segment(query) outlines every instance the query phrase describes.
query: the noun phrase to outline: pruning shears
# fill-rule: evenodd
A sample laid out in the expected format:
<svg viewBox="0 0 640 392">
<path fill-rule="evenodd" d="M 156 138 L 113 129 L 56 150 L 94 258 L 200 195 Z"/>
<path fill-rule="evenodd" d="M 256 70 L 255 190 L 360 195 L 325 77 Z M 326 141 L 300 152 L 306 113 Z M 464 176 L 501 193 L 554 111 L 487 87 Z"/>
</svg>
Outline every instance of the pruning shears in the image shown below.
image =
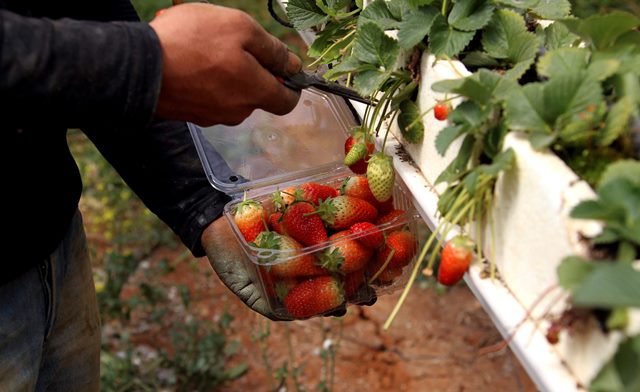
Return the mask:
<svg viewBox="0 0 640 392">
<path fill-rule="evenodd" d="M 277 78 L 286 86 L 294 90 L 300 90 L 313 87 L 319 90 L 360 102 L 370 105 L 374 105 L 378 102 L 372 98 L 366 98 L 362 96 L 354 90 L 334 82 L 329 82 L 320 76 L 302 71 L 298 73 L 290 76 L 281 77 Z"/>
</svg>

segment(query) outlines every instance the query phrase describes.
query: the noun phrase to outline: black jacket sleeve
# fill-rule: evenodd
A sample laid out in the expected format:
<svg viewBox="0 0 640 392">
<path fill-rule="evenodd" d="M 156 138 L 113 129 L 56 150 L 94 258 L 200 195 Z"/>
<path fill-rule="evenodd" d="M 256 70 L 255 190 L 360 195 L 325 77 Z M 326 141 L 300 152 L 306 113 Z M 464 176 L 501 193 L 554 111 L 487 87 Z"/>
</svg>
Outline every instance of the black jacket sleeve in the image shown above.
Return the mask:
<svg viewBox="0 0 640 392">
<path fill-rule="evenodd" d="M 17 127 L 46 125 L 50 126 L 79 127 L 97 123 L 115 125 L 123 124 L 144 126 L 150 122 L 157 102 L 161 80 L 162 54 L 158 38 L 152 28 L 146 24 L 137 22 L 100 22 L 26 17 L 0 8 L 0 104 L 3 124 Z"/>
</svg>

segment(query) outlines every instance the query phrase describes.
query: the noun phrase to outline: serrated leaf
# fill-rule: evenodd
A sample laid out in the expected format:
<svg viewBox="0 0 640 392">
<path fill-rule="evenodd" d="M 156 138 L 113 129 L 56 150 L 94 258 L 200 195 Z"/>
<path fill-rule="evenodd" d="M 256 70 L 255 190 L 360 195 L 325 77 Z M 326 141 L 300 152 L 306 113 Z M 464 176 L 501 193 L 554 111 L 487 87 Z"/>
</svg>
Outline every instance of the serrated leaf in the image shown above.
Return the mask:
<svg viewBox="0 0 640 392">
<path fill-rule="evenodd" d="M 568 256 L 563 259 L 557 268 L 558 283 L 566 290 L 571 291 L 579 287 L 589 274 L 591 274 L 594 269 L 594 264 L 578 256 Z"/>
<path fill-rule="evenodd" d="M 543 85 L 539 83 L 530 83 L 522 87 L 518 87 L 511 90 L 505 99 L 505 120 L 508 126 L 511 130 L 515 130 L 535 132 L 548 135 L 551 133 L 551 129 L 544 119 L 543 114 L 545 108 L 544 93 Z"/>
<path fill-rule="evenodd" d="M 550 78 L 573 72 L 577 70 L 582 70 L 586 69 L 588 64 L 590 53 L 588 50 L 581 48 L 562 48 L 560 49 L 552 50 L 544 54 L 539 60 L 537 64 L 537 72 L 541 75 Z"/>
<path fill-rule="evenodd" d="M 488 23 L 492 16 L 495 9 L 493 5 L 485 0 L 459 0 L 454 3 L 448 17 L 448 23 L 455 28 L 464 31 L 473 31 L 481 29 Z"/>
<path fill-rule="evenodd" d="M 375 0 L 366 7 L 364 9 L 360 14 L 358 18 L 358 26 L 361 26 L 367 23 L 373 23 L 383 30 L 388 30 L 398 28 L 400 21 L 391 12 L 385 0 Z"/>
<path fill-rule="evenodd" d="M 364 96 L 369 96 L 375 93 L 389 76 L 392 71 L 390 70 L 382 72 L 383 71 L 377 70 L 369 70 L 363 71 L 357 74 L 354 78 L 354 89 Z"/>
<path fill-rule="evenodd" d="M 484 30 L 482 38 L 482 44 L 485 51 L 491 56 L 501 59 L 505 59 L 515 64 L 528 59 L 535 58 L 541 40 L 534 33 L 528 32 L 525 22 L 522 16 L 511 10 L 502 9 L 494 13 L 493 18 Z"/>
<path fill-rule="evenodd" d="M 324 78 L 328 80 L 336 80 L 339 76 L 350 73 L 357 73 L 366 71 L 377 70 L 377 68 L 373 65 L 360 62 L 357 58 L 351 56 L 346 58 L 336 66 L 328 70 L 323 75 Z"/>
<path fill-rule="evenodd" d="M 406 0 L 407 4 L 414 8 L 415 9 L 419 8 L 419 7 L 432 4 L 435 0 Z"/>
<path fill-rule="evenodd" d="M 353 39 L 353 35 L 349 38 L 344 38 L 348 32 L 349 21 L 345 20 L 339 23 L 331 23 L 327 25 L 325 29 L 317 33 L 315 39 L 309 48 L 307 53 L 309 57 L 314 58 L 322 57 L 324 59 L 323 63 L 328 63 L 339 58 L 343 49 L 351 44 Z"/>
<path fill-rule="evenodd" d="M 496 126 L 487 130 L 484 139 L 484 152 L 488 157 L 492 159 L 501 152 L 505 135 L 507 134 L 509 130 L 504 124 L 505 123 L 501 123 Z"/>
<path fill-rule="evenodd" d="M 598 134 L 597 141 L 598 145 L 603 146 L 609 145 L 621 136 L 628 128 L 634 108 L 634 102 L 631 96 L 627 96 L 622 98 L 612 105 L 605 121 L 605 128 Z"/>
<path fill-rule="evenodd" d="M 619 391 L 630 392 L 640 390 L 640 372 L 637 371 L 640 369 L 640 334 L 622 342 L 619 346 L 614 357 L 609 360 L 599 371 L 595 378 L 590 383 L 588 390 L 592 392 L 602 392 Z"/>
<path fill-rule="evenodd" d="M 286 9 L 287 17 L 297 30 L 304 30 L 322 24 L 329 20 L 329 16 L 320 9 L 316 4 L 315 0 L 290 0 L 287 2 Z"/>
<path fill-rule="evenodd" d="M 469 43 L 473 38 L 476 32 L 467 32 L 458 30 L 448 25 L 445 19 L 442 15 L 438 14 L 431 27 L 429 37 L 429 45 L 431 50 L 436 56 L 443 55 L 450 57 L 454 57 L 460 53 Z"/>
<path fill-rule="evenodd" d="M 453 141 L 457 139 L 461 135 L 467 132 L 469 126 L 459 124 L 457 125 L 452 125 L 442 129 L 436 137 L 435 144 L 436 149 L 438 153 L 443 157 Z"/>
<path fill-rule="evenodd" d="M 632 30 L 640 25 L 640 18 L 626 12 L 620 11 L 616 11 L 608 14 L 598 15 L 594 15 L 584 19 L 564 19 L 560 21 L 568 27 L 571 32 L 578 35 L 588 42 L 592 44 L 595 49 L 602 50 L 614 45 L 619 37 Z"/>
<path fill-rule="evenodd" d="M 608 165 L 601 178 L 597 188 L 600 188 L 609 182 L 616 179 L 625 178 L 636 186 L 640 187 L 640 161 L 632 160 L 627 160 L 617 161 Z"/>
<path fill-rule="evenodd" d="M 438 177 L 435 182 L 436 185 L 442 182 L 450 183 L 456 181 L 465 171 L 468 165 L 475 142 L 475 136 L 468 134 L 463 141 L 460 149 L 456 157 Z"/>
<path fill-rule="evenodd" d="M 558 22 L 554 22 L 545 29 L 545 46 L 548 50 L 552 50 L 564 47 L 569 47 L 573 45 L 579 38 L 578 36 L 570 32 L 566 25 Z"/>
<path fill-rule="evenodd" d="M 529 9 L 534 6 L 540 1 L 538 0 L 495 0 L 495 3 L 510 6 L 515 8 L 524 9 Z"/>
<path fill-rule="evenodd" d="M 594 269 L 573 292 L 572 299 L 573 304 L 577 306 L 605 308 L 609 309 L 617 307 L 640 307 L 640 271 L 635 270 L 631 265 L 620 263 L 598 263 Z"/>
<path fill-rule="evenodd" d="M 620 61 L 616 60 L 598 60 L 590 62 L 587 72 L 589 77 L 594 79 L 598 81 L 603 81 L 607 79 L 617 73 L 620 68 Z"/>
<path fill-rule="evenodd" d="M 398 116 L 398 125 L 403 136 L 409 143 L 417 143 L 421 142 L 424 136 L 424 125 L 421 119 L 421 115 L 419 107 L 411 100 L 404 100 L 400 105 L 400 112 Z"/>
<path fill-rule="evenodd" d="M 466 78 L 461 79 L 449 79 L 443 80 L 433 83 L 431 87 L 433 91 L 437 92 L 448 93 L 452 93 L 460 88 L 465 83 Z"/>
<path fill-rule="evenodd" d="M 400 88 L 399 92 L 396 93 L 392 99 L 391 108 L 392 111 L 396 109 L 406 100 L 412 99 L 415 91 L 418 87 L 418 82 L 414 80 Z"/>
<path fill-rule="evenodd" d="M 434 7 L 421 7 L 417 10 L 409 13 L 408 12 L 398 26 L 398 41 L 400 46 L 406 49 L 411 48 L 423 40 L 428 34 L 437 15 L 439 15 L 438 10 Z"/>
<path fill-rule="evenodd" d="M 488 67 L 486 68 L 496 67 L 500 64 L 498 61 L 490 56 L 486 53 L 478 51 L 474 51 L 469 53 L 461 60 L 465 66 L 470 67 Z"/>
<path fill-rule="evenodd" d="M 491 177 L 496 177 L 500 172 L 508 170 L 511 168 L 515 159 L 515 152 L 510 148 L 496 155 L 491 164 L 483 164 L 479 166 L 477 170 L 482 173 Z"/>
<path fill-rule="evenodd" d="M 479 127 L 482 123 L 488 119 L 488 113 L 481 110 L 479 104 L 473 101 L 464 101 L 455 108 L 449 115 L 449 119 L 452 123 L 459 124 L 464 124 L 469 126 L 470 130 Z"/>
<path fill-rule="evenodd" d="M 362 62 L 374 65 L 378 67 L 382 73 L 392 70 L 395 64 L 400 49 L 397 41 L 385 34 L 383 30 L 373 23 L 366 23 L 358 28 L 354 41 L 354 50 L 353 55 Z"/>
<path fill-rule="evenodd" d="M 535 150 L 542 150 L 547 148 L 557 139 L 557 135 L 554 133 L 546 133 L 538 131 L 534 131 L 529 133 L 529 141 L 532 146 Z"/>
<path fill-rule="evenodd" d="M 550 19 L 552 20 L 562 18 L 568 16 L 571 10 L 571 3 L 567 0 L 539 0 L 536 5 L 530 8 L 532 12 L 542 19 Z"/>
<path fill-rule="evenodd" d="M 520 79 L 532 66 L 535 60 L 534 58 L 530 58 L 519 62 L 515 64 L 509 69 L 505 73 L 505 78 L 516 81 Z"/>
<path fill-rule="evenodd" d="M 557 77 L 549 80 L 544 87 L 544 119 L 549 124 L 554 124 L 561 115 L 576 115 L 580 112 L 588 110 L 591 106 L 596 107 L 602 102 L 603 98 L 601 85 L 595 80 L 588 77 L 585 71 L 575 71 L 570 73 L 566 73 L 561 77 Z"/>
</svg>

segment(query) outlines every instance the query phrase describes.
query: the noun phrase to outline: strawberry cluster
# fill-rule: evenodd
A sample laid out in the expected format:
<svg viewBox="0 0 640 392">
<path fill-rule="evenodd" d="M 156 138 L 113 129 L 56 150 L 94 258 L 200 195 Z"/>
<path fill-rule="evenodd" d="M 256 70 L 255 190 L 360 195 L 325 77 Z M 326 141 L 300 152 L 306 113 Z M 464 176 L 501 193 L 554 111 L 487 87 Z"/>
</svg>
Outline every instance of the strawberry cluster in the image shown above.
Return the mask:
<svg viewBox="0 0 640 392">
<path fill-rule="evenodd" d="M 408 227 L 408 219 L 405 211 L 395 207 L 393 195 L 382 201 L 375 197 L 366 175 L 354 175 L 332 185 L 309 182 L 277 191 L 263 201 L 243 200 L 232 213 L 236 226 L 253 249 L 257 260 L 259 275 L 272 308 L 284 310 L 292 318 L 300 319 L 328 313 L 349 303 L 366 303 L 374 297 L 377 288 L 390 285 L 403 273 L 403 269 L 413 260 L 417 249 L 417 240 Z"/>
</svg>

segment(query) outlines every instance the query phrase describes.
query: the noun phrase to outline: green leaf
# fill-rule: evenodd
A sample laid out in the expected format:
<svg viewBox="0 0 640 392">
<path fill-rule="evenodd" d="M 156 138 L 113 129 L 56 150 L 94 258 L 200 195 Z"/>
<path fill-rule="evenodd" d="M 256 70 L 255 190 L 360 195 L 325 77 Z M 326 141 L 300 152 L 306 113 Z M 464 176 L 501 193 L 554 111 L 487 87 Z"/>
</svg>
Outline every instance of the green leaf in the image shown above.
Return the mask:
<svg viewBox="0 0 640 392">
<path fill-rule="evenodd" d="M 457 139 L 461 135 L 468 131 L 468 126 L 462 125 L 451 125 L 441 130 L 438 134 L 435 141 L 435 146 L 438 153 L 443 157 L 453 141 Z"/>
<path fill-rule="evenodd" d="M 458 179 L 466 170 L 470 160 L 473 147 L 475 143 L 475 136 L 468 134 L 463 141 L 460 149 L 456 157 L 438 177 L 435 182 L 436 185 L 442 182 L 451 183 Z"/>
<path fill-rule="evenodd" d="M 328 70 L 323 75 L 324 78 L 328 80 L 334 80 L 340 76 L 345 74 L 352 73 L 356 73 L 374 70 L 378 68 L 374 65 L 363 63 L 353 56 L 351 56 L 346 58 L 336 66 Z"/>
<path fill-rule="evenodd" d="M 400 49 L 397 41 L 385 34 L 383 30 L 373 23 L 366 23 L 358 28 L 354 42 L 354 51 L 353 55 L 362 62 L 377 66 L 381 72 L 392 71 L 395 64 Z"/>
<path fill-rule="evenodd" d="M 571 32 L 578 35 L 588 42 L 592 44 L 595 49 L 602 50 L 612 46 L 616 43 L 617 39 L 640 25 L 640 18 L 626 12 L 620 11 L 615 11 L 608 14 L 596 15 L 591 16 L 585 19 L 564 19 L 560 21 L 567 26 Z"/>
<path fill-rule="evenodd" d="M 565 17 L 569 15 L 571 8 L 571 3 L 567 0 L 539 0 L 536 5 L 531 7 L 531 11 L 542 19 L 557 19 Z"/>
<path fill-rule="evenodd" d="M 491 57 L 487 54 L 483 52 L 478 51 L 474 51 L 467 54 L 461 61 L 468 67 L 485 67 L 490 68 L 499 66 L 499 62 L 495 59 Z"/>
<path fill-rule="evenodd" d="M 400 46 L 407 49 L 412 47 L 423 41 L 423 40 L 430 30 L 434 20 L 440 14 L 436 7 L 421 7 L 417 10 L 406 14 L 398 27 L 398 41 Z"/>
<path fill-rule="evenodd" d="M 556 133 L 552 134 L 536 131 L 534 131 L 529 134 L 529 139 L 530 143 L 534 149 L 538 150 L 542 150 L 551 146 L 555 141 L 557 137 Z"/>
<path fill-rule="evenodd" d="M 629 314 L 627 308 L 616 308 L 612 310 L 612 311 L 608 318 L 607 317 L 606 325 L 609 330 L 624 330 L 627 326 L 629 322 Z"/>
<path fill-rule="evenodd" d="M 436 56 L 443 55 L 450 57 L 454 57 L 460 53 L 469 43 L 473 38 L 476 32 L 467 32 L 458 30 L 448 25 L 445 19 L 442 15 L 438 14 L 433 23 L 430 30 L 429 41 L 429 45 L 431 50 Z"/>
<path fill-rule="evenodd" d="M 506 104 L 505 113 L 505 120 L 508 126 L 511 130 L 517 130 L 544 133 L 542 134 L 551 134 L 551 129 L 543 117 L 543 113 L 545 109 L 544 92 L 544 86 L 539 83 L 530 83 L 522 87 L 512 89 L 505 100 Z"/>
<path fill-rule="evenodd" d="M 640 186 L 640 161 L 633 160 L 627 159 L 629 160 L 621 160 L 610 164 L 602 175 L 602 176 L 598 185 L 598 189 L 599 189 L 611 181 L 622 178 L 627 180 L 636 186 Z"/>
<path fill-rule="evenodd" d="M 550 78 L 561 76 L 580 70 L 585 70 L 588 64 L 590 53 L 588 50 L 581 48 L 562 48 L 560 49 L 552 50 L 544 54 L 539 60 L 537 66 L 537 72 L 541 75 Z"/>
<path fill-rule="evenodd" d="M 566 25 L 562 23 L 558 22 L 554 22 L 545 29 L 545 46 L 548 50 L 552 50 L 557 49 L 564 47 L 568 47 L 576 43 L 579 38 L 578 36 L 570 32 Z"/>
<path fill-rule="evenodd" d="M 540 0 L 495 0 L 495 3 L 510 6 L 515 8 L 524 9 L 529 9 L 536 5 L 539 1 Z"/>
<path fill-rule="evenodd" d="M 544 108 L 543 110 L 545 121 L 550 124 L 554 124 L 557 119 L 562 115 L 576 115 L 581 112 L 585 111 L 592 106 L 597 107 L 603 100 L 601 85 L 594 79 L 587 77 L 586 71 L 581 72 L 578 70 L 549 80 L 544 86 Z"/>
<path fill-rule="evenodd" d="M 310 46 L 307 53 L 310 58 L 318 58 L 322 57 L 324 59 L 323 63 L 329 63 L 337 59 L 341 56 L 341 51 L 346 47 L 350 45 L 353 40 L 353 35 L 349 38 L 343 39 L 347 34 L 349 30 L 348 29 L 349 21 L 345 20 L 338 23 L 331 23 L 323 30 L 316 34 L 316 38 Z"/>
<path fill-rule="evenodd" d="M 589 392 L 635 392 L 640 390 L 640 372 L 637 370 L 640 369 L 640 335 L 636 335 L 635 337 L 631 337 L 619 344 L 618 348 L 614 357 L 601 368 L 599 372 L 589 385 Z"/>
<path fill-rule="evenodd" d="M 489 158 L 493 159 L 501 152 L 503 144 L 504 136 L 508 133 L 508 129 L 503 122 L 491 128 L 486 132 L 484 140 L 484 152 Z"/>
<path fill-rule="evenodd" d="M 401 104 L 406 100 L 412 99 L 415 91 L 418 87 L 418 82 L 413 80 L 412 81 L 400 88 L 400 89 L 394 96 L 392 100 L 391 106 L 391 110 L 395 110 L 399 108 L 400 104 Z"/>
<path fill-rule="evenodd" d="M 478 167 L 478 171 L 491 177 L 496 177 L 500 172 L 508 170 L 512 167 L 513 163 L 515 160 L 515 152 L 510 148 L 496 155 L 491 164 L 483 164 Z"/>
<path fill-rule="evenodd" d="M 403 136 L 409 143 L 417 143 L 421 142 L 424 136 L 424 125 L 421 119 L 421 115 L 419 107 L 411 100 L 405 100 L 400 105 L 400 113 L 398 116 L 398 125 Z"/>
<path fill-rule="evenodd" d="M 471 131 L 479 127 L 484 121 L 488 120 L 489 113 L 483 111 L 477 103 L 473 101 L 464 101 L 455 108 L 449 115 L 449 119 L 452 123 L 469 125 L 468 126 Z"/>
<path fill-rule="evenodd" d="M 369 96 L 379 89 L 380 87 L 391 74 L 392 70 L 384 71 L 377 70 L 371 70 L 363 71 L 357 74 L 354 78 L 354 87 L 361 95 L 365 96 Z"/>
<path fill-rule="evenodd" d="M 568 256 L 563 259 L 557 268 L 558 283 L 568 291 L 572 291 L 579 287 L 583 282 L 594 270 L 594 264 L 578 256 Z"/>
<path fill-rule="evenodd" d="M 385 30 L 396 29 L 399 25 L 399 21 L 390 11 L 385 0 L 375 0 L 366 7 L 364 9 L 360 14 L 358 18 L 358 27 L 368 23 L 372 23 L 378 26 L 380 29 Z"/>
<path fill-rule="evenodd" d="M 607 116 L 604 129 L 598 134 L 597 141 L 598 145 L 602 146 L 606 146 L 611 144 L 628 130 L 629 125 L 633 111 L 635 106 L 632 97 L 626 96 L 613 104 Z"/>
<path fill-rule="evenodd" d="M 616 263 L 597 263 L 593 272 L 588 275 L 578 287 L 573 291 L 572 299 L 573 305 L 584 307 L 612 308 L 619 307 L 640 307 L 640 271 L 638 271 L 628 264 Z"/>
<path fill-rule="evenodd" d="M 511 10 L 502 9 L 496 12 L 489 24 L 485 27 L 482 39 L 482 44 L 485 51 L 491 56 L 500 59 L 505 59 L 514 64 L 528 59 L 535 58 L 540 44 L 540 40 L 534 33 L 528 32 L 525 22 L 522 16 Z"/>
<path fill-rule="evenodd" d="M 315 0 L 289 0 L 286 6 L 287 17 L 297 30 L 304 30 L 324 23 L 329 20 L 329 16 L 320 9 L 316 4 Z"/>
<path fill-rule="evenodd" d="M 531 67 L 535 60 L 534 58 L 530 58 L 519 62 L 513 65 L 511 69 L 507 70 L 504 77 L 516 81 L 522 77 L 527 70 Z"/>
<path fill-rule="evenodd" d="M 485 0 L 459 0 L 455 2 L 448 16 L 448 23 L 455 28 L 464 31 L 473 31 L 481 29 L 488 23 L 492 16 L 495 8 L 491 3 Z"/>
<path fill-rule="evenodd" d="M 408 4 L 415 9 L 419 8 L 419 7 L 432 4 L 435 0 L 406 0 L 407 4 Z"/>
</svg>

